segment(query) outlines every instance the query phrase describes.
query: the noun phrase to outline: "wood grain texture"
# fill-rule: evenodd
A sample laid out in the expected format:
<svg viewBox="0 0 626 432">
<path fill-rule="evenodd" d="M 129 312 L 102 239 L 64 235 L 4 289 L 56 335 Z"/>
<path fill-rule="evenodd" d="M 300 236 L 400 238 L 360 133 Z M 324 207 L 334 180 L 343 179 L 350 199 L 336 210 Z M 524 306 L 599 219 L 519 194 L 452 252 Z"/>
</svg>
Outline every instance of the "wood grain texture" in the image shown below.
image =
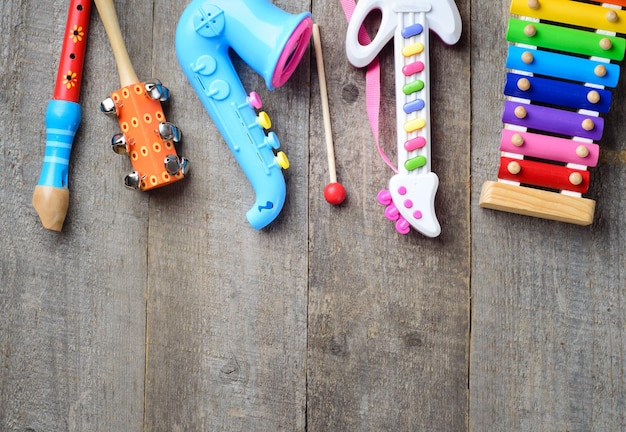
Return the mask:
<svg viewBox="0 0 626 432">
<path fill-rule="evenodd" d="M 67 2 L 51 2 L 42 14 L 42 2 L 8 1 L 1 4 L 0 30 L 3 54 L 1 58 L 0 144 L 2 163 L 7 169 L 0 180 L 0 196 L 4 217 L 0 229 L 3 242 L 0 257 L 0 430 L 8 431 L 140 430 L 143 420 L 147 230 L 147 199 L 124 190 L 121 184 L 122 165 L 110 149 L 109 140 L 117 126 L 99 112 L 98 104 L 117 83 L 114 63 L 108 63 L 108 48 L 99 22 L 93 16 L 82 91 L 83 121 L 74 142 L 70 172 L 71 199 L 63 233 L 49 232 L 42 228 L 30 201 L 41 167 L 45 142 L 45 110 L 52 93 L 67 13 Z M 150 25 L 149 5 L 143 3 L 126 16 L 136 24 Z M 131 40 L 134 53 L 151 40 L 149 34 Z"/>
<path fill-rule="evenodd" d="M 607 128 L 601 144 L 602 162 L 591 173 L 591 188 L 587 196 L 597 201 L 594 223 L 588 228 L 478 208 L 478 199 L 483 181 L 496 179 L 503 96 L 500 91 L 504 84 L 506 45 L 504 34 L 508 17 L 508 0 L 494 3 L 476 2 L 472 4 L 472 50 L 472 203 L 472 262 L 472 327 L 470 369 L 470 429 L 474 431 L 511 430 L 538 431 L 593 431 L 624 430 L 626 426 L 624 341 L 625 318 L 623 308 L 625 280 L 624 229 L 624 162 L 622 157 L 625 141 L 622 133 L 625 95 L 622 85 L 616 93 L 611 112 L 606 117 Z"/>
<path fill-rule="evenodd" d="M 516 185 L 507 184 L 496 181 L 485 181 L 482 186 L 479 205 L 484 208 L 558 221 L 585 226 L 591 225 L 594 219 L 595 201 L 586 198 L 576 197 L 544 190 Z"/>
<path fill-rule="evenodd" d="M 167 1 L 155 1 L 155 36 L 154 73 L 173 93 L 169 109 L 171 120 L 183 130 L 182 153 L 191 159 L 191 173 L 185 181 L 150 196 L 148 284 L 148 351 L 146 393 L 146 426 L 148 430 L 258 431 L 296 431 L 305 429 L 307 270 L 307 181 L 309 120 L 310 62 L 307 55 L 286 85 L 271 92 L 266 87 L 263 80 L 235 55 L 234 63 L 246 91 L 257 91 L 291 164 L 285 175 L 288 186 L 286 204 L 278 219 L 265 230 L 256 231 L 248 223 L 244 214 L 254 202 L 254 192 L 213 122 L 178 66 L 174 48 L 175 25 L 169 21 L 181 15 L 186 4 Z M 303 1 L 283 1 L 274 3 L 291 14 L 309 10 L 309 4 Z"/>
<path fill-rule="evenodd" d="M 376 151 L 365 113 L 364 72 L 347 63 L 344 45 L 347 23 L 337 0 L 273 2 L 292 14 L 310 10 L 322 33 L 338 181 L 346 186 L 347 199 L 341 206 L 329 206 L 322 194 L 328 178 L 322 114 L 314 53 L 310 51 L 285 86 L 270 92 L 260 77 L 235 56 L 245 89 L 258 91 L 292 166 L 285 172 L 288 199 L 279 219 L 260 232 L 250 228 L 244 214 L 254 200 L 254 192 L 179 67 L 174 50 L 175 25 L 187 2 L 119 0 L 115 2 L 129 55 L 139 79 L 157 77 L 172 91 L 165 115 L 184 132 L 180 153 L 191 160 L 191 173 L 183 181 L 144 194 L 124 189 L 122 179 L 132 168 L 127 158 L 111 152 L 109 140 L 119 129 L 116 121 L 101 114 L 98 105 L 120 82 L 104 27 L 93 8 L 82 89 L 83 119 L 72 150 L 69 211 L 61 234 L 44 230 L 30 201 L 41 167 L 45 142 L 44 109 L 51 96 L 66 16 L 66 1 L 51 0 L 43 14 L 41 1 L 0 1 L 0 156 L 5 175 L 0 177 L 1 222 L 0 273 L 0 430 L 12 432 L 79 431 L 536 431 L 617 431 L 626 429 L 624 272 L 626 153 L 621 121 L 626 113 L 626 90 L 620 84 L 609 115 L 598 168 L 593 169 L 588 197 L 597 201 L 594 223 L 583 227 L 479 208 L 481 184 L 496 179 L 506 44 L 504 38 L 509 2 L 457 1 L 464 25 L 461 41 L 450 48 L 431 35 L 433 170 L 441 179 L 435 206 L 443 228 L 441 237 L 399 236 L 375 199 L 392 175 Z M 381 126 L 382 146 L 395 161 L 393 49 L 390 43 L 380 54 L 383 69 Z"/>
<path fill-rule="evenodd" d="M 467 361 L 469 265 L 469 139 L 470 129 L 468 55 L 469 30 L 465 30 L 459 45 L 447 47 L 435 35 L 431 37 L 431 95 L 433 114 L 433 169 L 441 180 L 436 202 L 437 214 L 441 216 L 442 235 L 435 239 L 428 239 L 414 232 L 406 236 L 399 235 L 383 214 L 384 208 L 375 201 L 378 191 L 386 187 L 393 173 L 378 155 L 366 117 L 364 90 L 364 70 L 355 69 L 346 61 L 344 43 L 347 23 L 338 1 L 330 4 L 314 4 L 313 12 L 322 32 L 339 181 L 347 188 L 345 205 L 332 207 L 323 199 L 323 191 L 328 179 L 317 78 L 312 79 L 310 188 L 308 373 L 307 426 L 309 431 L 467 431 Z M 382 145 L 393 161 L 396 153 L 393 48 L 391 43 L 381 53 L 382 84 L 381 129 Z M 469 15 L 469 2 L 457 2 L 465 24 Z"/>
</svg>

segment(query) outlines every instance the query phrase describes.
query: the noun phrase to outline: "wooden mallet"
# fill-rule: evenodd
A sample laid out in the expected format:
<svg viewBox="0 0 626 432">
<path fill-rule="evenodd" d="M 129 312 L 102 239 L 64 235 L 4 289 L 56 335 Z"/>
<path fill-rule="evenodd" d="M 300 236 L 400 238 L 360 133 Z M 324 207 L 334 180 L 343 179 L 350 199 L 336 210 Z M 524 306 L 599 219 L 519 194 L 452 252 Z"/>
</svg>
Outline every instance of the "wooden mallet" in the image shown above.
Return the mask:
<svg viewBox="0 0 626 432">
<path fill-rule="evenodd" d="M 327 202 L 333 205 L 339 205 L 346 199 L 346 192 L 344 186 L 337 181 L 332 133 L 328 100 L 325 72 L 321 44 L 321 38 L 318 24 L 313 24 L 313 39 L 316 56 L 317 67 L 321 98 L 325 131 L 325 137 L 327 152 L 327 157 L 329 169 L 330 181 L 326 186 L 324 190 L 324 196 Z"/>
<path fill-rule="evenodd" d="M 133 67 L 123 39 L 115 7 L 113 0 L 95 0 L 96 7 L 108 36 L 118 69 L 121 87 L 125 87 L 140 81 Z"/>
</svg>

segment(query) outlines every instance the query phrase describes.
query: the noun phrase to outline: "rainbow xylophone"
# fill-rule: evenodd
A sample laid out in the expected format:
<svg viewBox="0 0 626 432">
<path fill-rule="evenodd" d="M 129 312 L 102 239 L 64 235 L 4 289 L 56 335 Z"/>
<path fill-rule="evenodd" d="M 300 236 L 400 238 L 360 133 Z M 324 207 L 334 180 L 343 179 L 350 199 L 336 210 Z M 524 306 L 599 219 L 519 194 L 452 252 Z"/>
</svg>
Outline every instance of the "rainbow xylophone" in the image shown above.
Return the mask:
<svg viewBox="0 0 626 432">
<path fill-rule="evenodd" d="M 506 97 L 502 118 L 504 124 L 500 146 L 501 153 L 498 182 L 488 181 L 483 184 L 480 200 L 480 207 L 587 226 L 593 222 L 596 201 L 582 196 L 588 191 L 590 180 L 588 168 L 597 166 L 604 125 L 603 115 L 609 111 L 612 99 L 611 89 L 617 87 L 621 67 L 616 63 L 623 60 L 626 46 L 626 40 L 616 35 L 626 33 L 626 0 L 607 0 L 603 2 L 582 2 L 574 0 L 512 0 L 510 10 L 513 17 L 509 20 L 506 38 L 510 43 L 506 62 L 507 72 L 504 93 Z"/>
</svg>

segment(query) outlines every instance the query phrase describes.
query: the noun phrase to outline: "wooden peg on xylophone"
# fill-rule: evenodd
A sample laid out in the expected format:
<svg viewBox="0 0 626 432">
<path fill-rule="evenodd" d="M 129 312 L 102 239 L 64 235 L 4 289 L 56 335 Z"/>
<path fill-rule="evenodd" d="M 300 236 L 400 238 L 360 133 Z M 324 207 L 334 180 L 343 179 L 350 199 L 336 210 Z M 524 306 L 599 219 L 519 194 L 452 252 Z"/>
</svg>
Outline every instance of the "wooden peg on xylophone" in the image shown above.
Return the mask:
<svg viewBox="0 0 626 432">
<path fill-rule="evenodd" d="M 616 12 L 612 10 L 609 10 L 606 14 L 606 18 L 608 22 L 613 23 L 617 23 L 619 20 L 619 18 Z"/>
</svg>

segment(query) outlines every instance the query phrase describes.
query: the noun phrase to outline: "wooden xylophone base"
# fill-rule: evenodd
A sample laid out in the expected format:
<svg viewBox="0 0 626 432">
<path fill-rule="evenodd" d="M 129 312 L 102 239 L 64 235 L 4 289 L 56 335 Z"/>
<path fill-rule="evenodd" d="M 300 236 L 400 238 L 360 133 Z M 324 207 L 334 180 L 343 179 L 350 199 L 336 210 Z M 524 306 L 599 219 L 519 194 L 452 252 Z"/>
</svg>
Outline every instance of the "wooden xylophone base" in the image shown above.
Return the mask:
<svg viewBox="0 0 626 432">
<path fill-rule="evenodd" d="M 565 195 L 548 191 L 492 181 L 488 181 L 483 184 L 479 203 L 480 207 L 512 213 L 586 226 L 593 222 L 595 207 L 595 201 L 590 199 Z"/>
</svg>

